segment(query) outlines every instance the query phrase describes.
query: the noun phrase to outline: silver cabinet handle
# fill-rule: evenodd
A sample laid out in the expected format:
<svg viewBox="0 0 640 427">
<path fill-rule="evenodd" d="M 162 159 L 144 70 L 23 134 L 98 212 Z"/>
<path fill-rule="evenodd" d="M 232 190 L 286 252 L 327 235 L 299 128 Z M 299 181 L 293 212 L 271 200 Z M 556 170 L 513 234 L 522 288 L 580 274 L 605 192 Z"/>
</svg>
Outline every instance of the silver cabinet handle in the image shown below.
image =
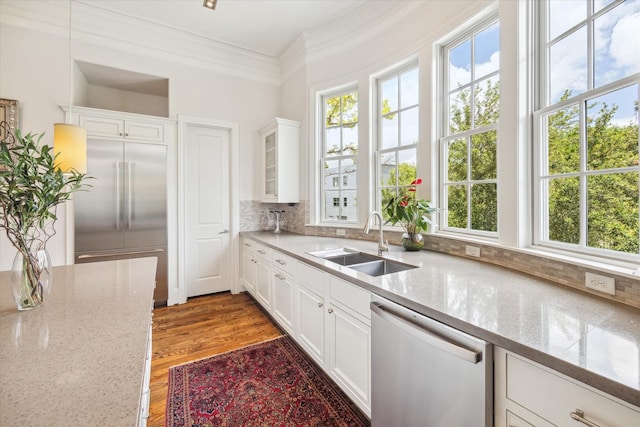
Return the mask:
<svg viewBox="0 0 640 427">
<path fill-rule="evenodd" d="M 278 273 L 274 275 L 276 276 L 275 277 L 281 280 L 285 280 L 285 277 L 281 275 Z"/>
<path fill-rule="evenodd" d="M 585 418 L 584 417 L 584 413 L 581 409 L 576 409 L 575 411 L 570 413 L 570 415 L 572 419 L 582 423 L 590 427 L 600 427 L 599 425 L 592 422 Z"/>
<path fill-rule="evenodd" d="M 244 246 L 247 247 L 251 247 L 252 245 L 248 243 L 244 243 Z"/>
<path fill-rule="evenodd" d="M 328 311 L 328 313 L 331 313 L 329 314 L 333 313 L 334 310 L 331 308 L 329 308 Z"/>
<path fill-rule="evenodd" d="M 276 259 L 275 262 L 281 265 L 286 265 L 286 262 L 282 260 L 278 259 Z"/>
<path fill-rule="evenodd" d="M 132 228 L 131 224 L 133 220 L 132 209 L 133 209 L 132 198 L 132 183 L 133 179 L 132 172 L 133 174 L 132 167 L 132 162 L 125 162 L 127 165 L 127 175 L 126 179 L 127 187 L 127 230 Z"/>
<path fill-rule="evenodd" d="M 257 252 L 263 255 L 267 254 L 266 253 L 266 252 L 262 250 L 258 250 Z"/>
<path fill-rule="evenodd" d="M 229 232 L 229 230 L 227 229 L 224 230 L 218 233 L 219 235 L 224 234 L 228 234 Z"/>
<path fill-rule="evenodd" d="M 320 308 L 324 307 L 323 306 L 323 303 L 321 302 L 320 302 L 316 305 Z"/>
<path fill-rule="evenodd" d="M 116 209 L 116 230 L 120 230 L 121 210 L 121 202 L 122 204 L 120 192 L 121 190 L 120 185 L 120 162 L 116 160 L 115 164 L 116 186 L 115 185 Z"/>
</svg>

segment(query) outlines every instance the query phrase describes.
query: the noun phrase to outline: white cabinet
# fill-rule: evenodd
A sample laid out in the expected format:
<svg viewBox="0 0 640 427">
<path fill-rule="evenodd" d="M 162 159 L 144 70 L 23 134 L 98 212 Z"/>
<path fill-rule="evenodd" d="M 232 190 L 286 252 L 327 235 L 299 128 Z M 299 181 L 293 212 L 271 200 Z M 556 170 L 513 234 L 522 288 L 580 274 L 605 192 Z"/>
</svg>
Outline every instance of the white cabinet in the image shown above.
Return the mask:
<svg viewBox="0 0 640 427">
<path fill-rule="evenodd" d="M 527 427 L 531 426 L 542 427 L 590 425 L 589 422 L 602 427 L 624 427 L 640 425 L 640 409 L 544 366 L 498 347 L 494 347 L 495 375 L 494 385 L 495 389 L 495 427 Z"/>
<path fill-rule="evenodd" d="M 257 263 L 255 251 L 253 249 L 255 244 L 256 243 L 250 240 L 244 240 L 243 243 L 242 262 L 243 274 L 243 285 L 251 294 L 255 296 L 255 291 L 257 279 Z"/>
<path fill-rule="evenodd" d="M 371 294 L 363 289 L 331 276 L 329 280 L 330 284 L 330 300 L 327 312 L 328 316 L 327 338 L 329 351 L 328 370 L 329 374 L 364 412 L 370 415 L 371 403 L 370 381 L 371 375 L 370 363 L 371 359 L 371 325 L 369 304 L 371 300 Z"/>
<path fill-rule="evenodd" d="M 256 258 L 256 280 L 255 293 L 256 297 L 266 310 L 270 312 L 271 310 L 271 271 L 269 267 L 269 262 L 266 256 L 269 250 L 264 247 L 260 246 L 256 250 L 257 255 Z"/>
<path fill-rule="evenodd" d="M 139 120 L 125 120 L 114 117 L 89 115 L 80 113 L 79 118 L 79 122 L 80 126 L 86 129 L 89 137 L 120 139 L 127 139 L 152 142 L 163 142 L 165 138 L 164 131 L 164 124 L 161 122 L 155 122 L 151 119 Z"/>
<path fill-rule="evenodd" d="M 299 155 L 300 123 L 295 121 L 277 118 L 260 131 L 262 163 L 263 170 L 261 171 L 263 179 L 262 194 L 262 202 L 288 203 L 299 203 L 299 166 L 300 160 Z"/>
<path fill-rule="evenodd" d="M 294 329 L 294 279 L 296 262 L 291 258 L 277 252 L 273 252 L 272 273 L 272 289 L 273 293 L 272 304 L 272 314 L 284 329 L 293 336 L 295 336 Z"/>
<path fill-rule="evenodd" d="M 298 332 L 296 337 L 299 343 L 307 352 L 319 365 L 324 367 L 325 363 L 325 300 L 323 296 L 317 294 L 311 289 L 304 286 L 297 286 L 297 310 Z"/>
</svg>

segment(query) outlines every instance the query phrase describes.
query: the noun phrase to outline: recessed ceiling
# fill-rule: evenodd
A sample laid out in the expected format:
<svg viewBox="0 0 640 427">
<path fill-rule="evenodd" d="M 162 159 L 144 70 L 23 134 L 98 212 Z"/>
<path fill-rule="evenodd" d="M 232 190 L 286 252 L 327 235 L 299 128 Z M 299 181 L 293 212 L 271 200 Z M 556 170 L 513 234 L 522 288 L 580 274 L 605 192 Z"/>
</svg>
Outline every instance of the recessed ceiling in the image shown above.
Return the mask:
<svg viewBox="0 0 640 427">
<path fill-rule="evenodd" d="M 238 47 L 273 57 L 278 57 L 302 33 L 323 26 L 352 13 L 359 8 L 376 7 L 376 3 L 398 2 L 403 0 L 218 0 L 215 11 L 205 8 L 202 0 L 99 0 L 78 0 L 82 3 L 187 32 Z"/>
</svg>

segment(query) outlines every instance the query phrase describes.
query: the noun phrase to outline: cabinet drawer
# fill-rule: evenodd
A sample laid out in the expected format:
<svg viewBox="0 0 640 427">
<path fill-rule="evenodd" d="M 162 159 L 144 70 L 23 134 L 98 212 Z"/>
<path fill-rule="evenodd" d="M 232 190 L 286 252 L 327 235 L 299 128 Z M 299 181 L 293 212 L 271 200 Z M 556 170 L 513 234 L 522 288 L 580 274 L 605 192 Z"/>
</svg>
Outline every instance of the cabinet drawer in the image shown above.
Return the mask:
<svg viewBox="0 0 640 427">
<path fill-rule="evenodd" d="M 257 243 L 255 243 L 253 247 L 255 252 L 258 257 L 261 257 L 266 260 L 270 262 L 270 259 L 271 249 L 261 244 Z"/>
<path fill-rule="evenodd" d="M 310 289 L 314 290 L 318 295 L 323 296 L 325 291 L 325 273 L 315 268 L 311 267 L 304 263 L 298 262 L 297 267 L 296 281 L 301 284 Z"/>
<path fill-rule="evenodd" d="M 243 250 L 247 250 L 253 252 L 251 253 L 255 253 L 256 247 L 257 247 L 257 243 L 253 240 L 247 238 L 243 238 Z"/>
<path fill-rule="evenodd" d="M 354 285 L 348 283 L 332 276 L 330 279 L 330 296 L 332 300 L 356 312 L 369 319 L 371 318 L 370 307 L 371 297 L 371 293 Z"/>
<path fill-rule="evenodd" d="M 276 251 L 272 251 L 272 265 L 275 267 L 292 276 L 295 276 L 296 270 L 297 261 L 290 257 L 281 253 Z"/>
<path fill-rule="evenodd" d="M 525 421 L 516 415 L 512 413 L 509 411 L 507 411 L 507 418 L 506 416 L 507 423 L 507 427 L 534 427 L 533 425 Z"/>
<path fill-rule="evenodd" d="M 640 408 L 633 408 L 610 396 L 594 390 L 583 384 L 541 366 L 507 353 L 507 379 L 506 384 L 507 398 L 521 405 L 536 414 L 554 424 L 559 426 L 580 424 L 571 418 L 571 413 L 579 410 L 584 413 L 583 417 L 587 420 L 600 426 L 615 427 L 627 427 L 633 425 L 639 425 L 640 415 Z"/>
</svg>

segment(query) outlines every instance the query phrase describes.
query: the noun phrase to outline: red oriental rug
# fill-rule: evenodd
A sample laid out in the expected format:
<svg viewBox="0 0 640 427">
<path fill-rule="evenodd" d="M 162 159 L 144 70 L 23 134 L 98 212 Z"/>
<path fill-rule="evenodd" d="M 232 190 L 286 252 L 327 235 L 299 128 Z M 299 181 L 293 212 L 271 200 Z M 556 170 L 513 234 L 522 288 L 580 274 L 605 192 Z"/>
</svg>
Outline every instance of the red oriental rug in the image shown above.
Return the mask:
<svg viewBox="0 0 640 427">
<path fill-rule="evenodd" d="M 273 340 L 170 368 L 166 420 L 166 427 L 247 426 L 368 426 L 370 422 L 345 395 L 296 345 L 287 335 Z"/>
</svg>

